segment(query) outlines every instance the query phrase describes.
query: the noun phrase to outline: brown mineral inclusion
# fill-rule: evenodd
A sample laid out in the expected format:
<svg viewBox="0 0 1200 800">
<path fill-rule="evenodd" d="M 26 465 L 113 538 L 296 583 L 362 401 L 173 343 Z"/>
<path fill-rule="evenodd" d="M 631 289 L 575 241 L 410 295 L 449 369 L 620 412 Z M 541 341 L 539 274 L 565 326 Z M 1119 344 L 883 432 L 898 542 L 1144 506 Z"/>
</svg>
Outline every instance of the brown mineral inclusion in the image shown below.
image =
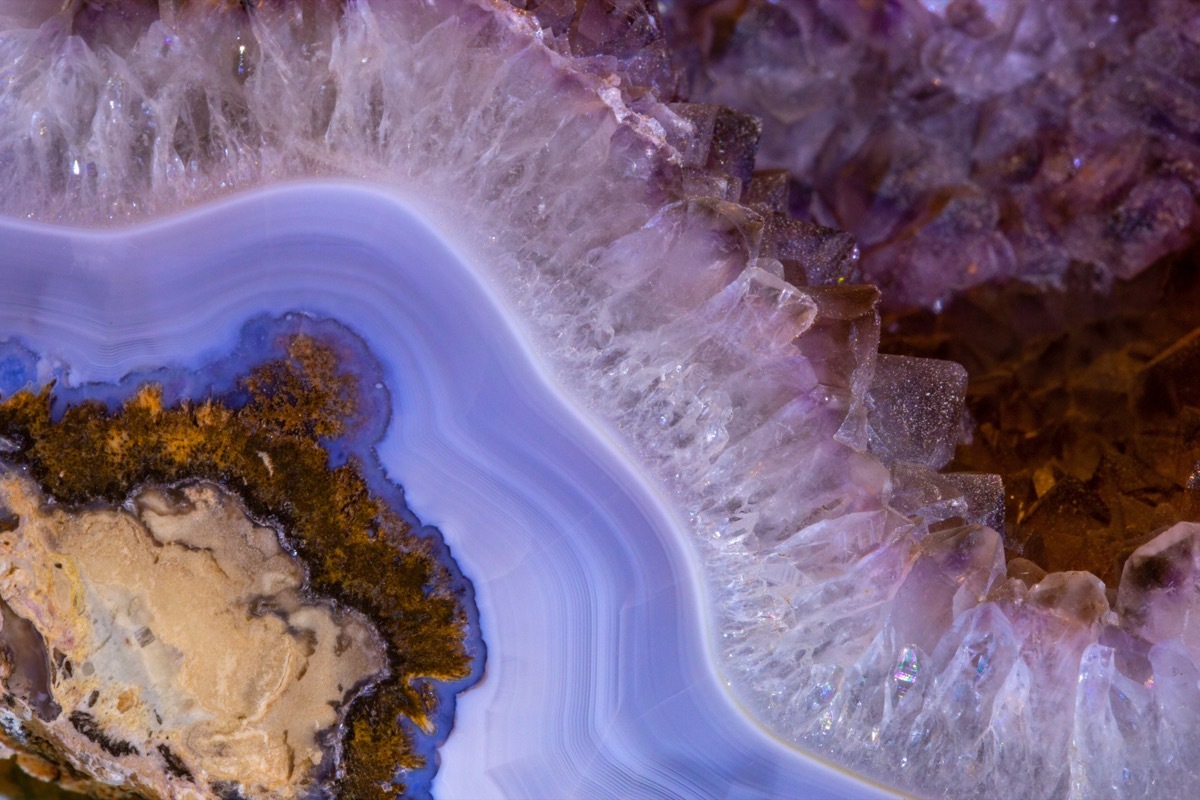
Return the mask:
<svg viewBox="0 0 1200 800">
<path fill-rule="evenodd" d="M 0 433 L 7 463 L 0 475 L 0 615 L 1 742 L 20 754 L 20 764 L 37 775 L 101 796 L 163 798 L 291 798 L 324 795 L 365 800 L 397 796 L 405 788 L 393 780 L 397 769 L 423 765 L 403 722 L 430 731 L 438 697 L 431 682 L 459 680 L 470 674 L 465 603 L 431 541 L 414 534 L 394 510 L 369 490 L 361 463 L 352 457 L 335 468 L 322 444 L 343 434 L 359 415 L 355 378 L 340 371 L 332 349 L 302 334 L 289 340 L 285 357 L 261 365 L 242 381 L 245 402 L 235 407 L 215 400 L 164 407 L 160 387 L 146 384 L 114 414 L 97 401 L 78 404 L 53 421 L 50 389 L 18 393 L 0 402 Z"/>
<path fill-rule="evenodd" d="M 1200 520 L 1200 332 L 1200 277 L 1194 267 L 1200 252 L 1193 250 L 1159 262 L 1136 278 L 1107 289 L 1093 287 L 1086 273 L 1072 274 L 1064 287 L 1055 290 L 1018 284 L 980 287 L 960 295 L 939 315 L 918 311 L 885 319 L 884 349 L 893 353 L 951 359 L 963 364 L 971 375 L 966 400 L 976 426 L 971 442 L 960 447 L 948 469 L 1002 474 L 1006 491 L 1005 535 L 1011 559 L 1009 571 L 1033 569 L 1028 579 L 1036 583 L 1045 571 L 1089 570 L 1115 591 L 1125 561 L 1135 549 L 1175 522 Z"/>
</svg>

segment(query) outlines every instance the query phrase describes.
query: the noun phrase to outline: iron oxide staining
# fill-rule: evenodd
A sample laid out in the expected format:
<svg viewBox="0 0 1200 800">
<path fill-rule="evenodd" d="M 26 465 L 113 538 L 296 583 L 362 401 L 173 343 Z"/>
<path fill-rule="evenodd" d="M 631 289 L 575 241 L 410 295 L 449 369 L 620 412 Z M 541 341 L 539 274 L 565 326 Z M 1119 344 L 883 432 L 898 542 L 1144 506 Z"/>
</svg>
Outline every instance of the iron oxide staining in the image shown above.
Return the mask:
<svg viewBox="0 0 1200 800">
<path fill-rule="evenodd" d="M 480 645 L 474 632 L 472 594 L 438 539 L 410 525 L 362 445 L 382 424 L 364 378 L 344 367 L 345 342 L 276 327 L 268 347 L 277 351 L 219 394 L 169 403 L 158 383 L 143 383 L 117 408 L 92 398 L 57 409 L 54 386 L 18 392 L 0 401 L 0 437 L 10 444 L 2 481 L 7 517 L 0 557 L 11 563 L 0 592 L 13 609 L 4 628 L 42 647 L 20 647 L 5 638 L 2 742 L 42 777 L 94 793 L 153 798 L 390 798 L 406 793 L 405 779 L 426 780 L 427 755 L 447 734 L 454 694 L 478 676 Z"/>
</svg>

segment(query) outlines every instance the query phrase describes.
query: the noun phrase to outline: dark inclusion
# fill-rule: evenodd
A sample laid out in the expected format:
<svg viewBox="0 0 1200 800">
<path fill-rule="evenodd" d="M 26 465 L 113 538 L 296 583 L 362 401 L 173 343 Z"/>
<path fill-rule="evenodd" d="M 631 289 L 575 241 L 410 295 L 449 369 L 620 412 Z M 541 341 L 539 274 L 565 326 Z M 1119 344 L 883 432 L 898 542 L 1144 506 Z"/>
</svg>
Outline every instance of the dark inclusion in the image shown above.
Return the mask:
<svg viewBox="0 0 1200 800">
<path fill-rule="evenodd" d="M 343 363 L 368 363 L 367 373 L 378 372 L 362 344 L 339 326 L 294 317 L 281 321 L 252 323 L 243 334 L 243 347 L 267 352 L 245 376 L 230 378 L 227 365 L 216 364 L 192 377 L 189 383 L 227 386 L 176 398 L 180 376 L 162 372 L 160 382 L 126 383 L 119 391 L 129 395 L 118 405 L 45 388 L 18 391 L 0 401 L 0 435 L 6 442 L 6 460 L 27 470 L 49 498 L 68 506 L 121 503 L 139 487 L 211 480 L 240 497 L 253 520 L 286 532 L 285 548 L 302 559 L 308 570 L 307 592 L 364 613 L 385 640 L 390 674 L 353 703 L 343 725 L 341 769 L 325 769 L 322 796 L 368 800 L 427 793 L 434 766 L 432 752 L 449 732 L 455 696 L 480 677 L 483 651 L 470 584 L 461 575 L 436 531 L 422 527 L 403 504 L 402 493 L 385 479 L 370 447 L 386 427 L 389 403 L 374 374 L 354 374 Z M 69 721 L 115 757 L 133 745 L 112 740 L 86 712 L 75 711 Z M 170 750 L 160 755 L 176 778 L 193 776 Z"/>
<path fill-rule="evenodd" d="M 950 469 L 1000 473 L 1006 488 L 1005 534 L 1010 556 L 1026 558 L 1049 572 L 1085 568 L 1116 588 L 1128 555 L 1165 526 L 1183 520 L 1200 521 L 1200 330 L 1196 327 L 1200 290 L 1195 248 L 1160 262 L 1134 279 L 1109 288 L 1092 286 L 1093 275 L 1083 267 L 1071 274 L 1063 290 L 1047 290 L 1020 284 L 981 287 L 961 294 L 939 315 L 924 311 L 895 314 L 885 320 L 884 348 L 892 352 L 956 360 L 969 370 L 967 404 L 976 425 L 971 442 L 960 446 Z M 1159 585 L 1167 577 L 1155 578 L 1148 561 L 1138 582 Z"/>
</svg>

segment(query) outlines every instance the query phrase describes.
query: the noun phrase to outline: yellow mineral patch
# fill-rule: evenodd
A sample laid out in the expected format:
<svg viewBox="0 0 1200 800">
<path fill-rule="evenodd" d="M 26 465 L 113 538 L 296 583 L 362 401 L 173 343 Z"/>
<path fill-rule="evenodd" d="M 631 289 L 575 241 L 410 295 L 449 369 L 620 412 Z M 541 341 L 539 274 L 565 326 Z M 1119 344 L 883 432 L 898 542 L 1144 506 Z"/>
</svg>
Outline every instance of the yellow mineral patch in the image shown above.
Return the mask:
<svg viewBox="0 0 1200 800">
<path fill-rule="evenodd" d="M 434 540 L 415 533 L 388 503 L 372 493 L 357 457 L 333 467 L 321 440 L 337 438 L 361 422 L 357 379 L 342 369 L 335 349 L 307 335 L 286 337 L 286 354 L 258 365 L 238 384 L 247 399 L 227 406 L 219 396 L 165 405 L 161 387 L 145 383 L 116 412 L 93 400 L 71 406 L 56 420 L 51 412 L 54 387 L 19 392 L 0 400 L 0 436 L 13 445 L 4 460 L 24 468 L 48 498 L 72 508 L 97 503 L 121 504 L 142 485 L 209 481 L 235 491 L 255 518 L 277 520 L 308 570 L 307 590 L 369 617 L 386 644 L 391 674 L 349 710 L 342 753 L 342 771 L 330 776 L 334 797 L 357 800 L 392 800 L 404 793 L 405 785 L 395 780 L 397 769 L 416 769 L 425 764 L 404 721 L 428 732 L 439 701 L 433 682 L 465 679 L 471 670 L 464 599 L 449 568 L 441 562 Z M 172 537 L 164 521 L 174 502 L 164 494 L 158 511 L 150 494 L 136 501 L 142 521 L 161 540 Z M 28 664 L 18 679 L 34 685 L 37 671 Z M 9 523 L 0 513 L 0 537 Z M 53 749 L 42 753 L 60 761 Z M 38 750 L 31 741 L 23 750 Z"/>
<path fill-rule="evenodd" d="M 276 531 L 253 524 L 235 499 L 211 483 L 200 483 L 173 490 L 143 490 L 121 508 L 110 507 L 73 512 L 45 503 L 35 483 L 16 470 L 0 472 L 0 502 L 17 527 L 0 535 L 0 596 L 12 617 L 29 622 L 43 641 L 53 710 L 20 697 L 5 711 L 76 762 L 69 765 L 111 784 L 161 798 L 218 798 L 212 785 L 230 781 L 246 786 L 254 798 L 286 800 L 301 796 L 326 753 L 317 735 L 339 723 L 339 711 L 360 687 L 387 668 L 383 643 L 362 616 L 303 598 L 304 566 L 281 547 Z"/>
</svg>

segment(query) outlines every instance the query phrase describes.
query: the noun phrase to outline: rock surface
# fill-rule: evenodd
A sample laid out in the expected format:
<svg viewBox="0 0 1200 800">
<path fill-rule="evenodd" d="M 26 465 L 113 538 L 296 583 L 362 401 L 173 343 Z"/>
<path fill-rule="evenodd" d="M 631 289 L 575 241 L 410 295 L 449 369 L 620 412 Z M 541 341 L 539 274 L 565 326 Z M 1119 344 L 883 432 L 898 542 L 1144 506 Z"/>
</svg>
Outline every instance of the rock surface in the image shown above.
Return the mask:
<svg viewBox="0 0 1200 800">
<path fill-rule="evenodd" d="M 151 798 L 220 798 L 231 792 L 271 800 L 304 797 L 333 766 L 335 730 L 350 699 L 387 667 L 379 637 L 361 617 L 303 596 L 304 567 L 282 548 L 276 531 L 254 525 L 231 496 L 210 484 L 138 492 L 124 508 L 71 511 L 46 504 L 29 478 L 8 470 L 0 483 L 7 530 L 0 536 L 0 608 L 3 612 L 4 745 L 23 754 L 23 766 L 44 762 L 43 774 L 98 797 L 132 793 Z"/>
</svg>

